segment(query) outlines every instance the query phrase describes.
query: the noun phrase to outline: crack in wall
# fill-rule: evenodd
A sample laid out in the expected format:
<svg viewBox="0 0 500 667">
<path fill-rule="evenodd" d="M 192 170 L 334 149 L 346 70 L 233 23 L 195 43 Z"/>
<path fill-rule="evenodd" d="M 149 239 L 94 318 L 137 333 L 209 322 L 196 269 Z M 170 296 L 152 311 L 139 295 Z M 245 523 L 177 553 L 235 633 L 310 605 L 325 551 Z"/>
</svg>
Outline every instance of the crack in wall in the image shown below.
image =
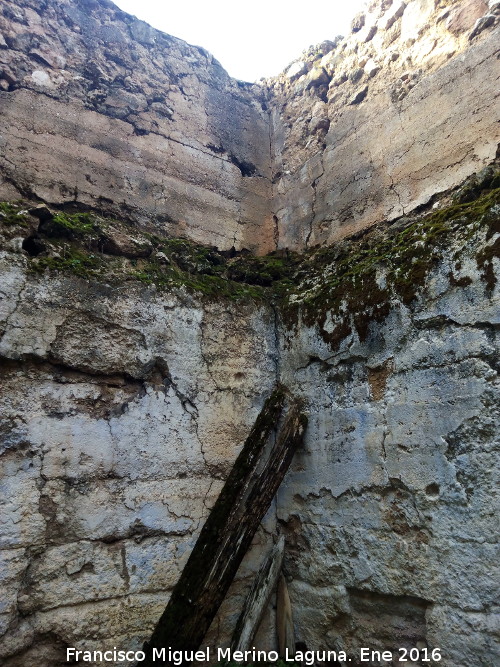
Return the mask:
<svg viewBox="0 0 500 667">
<path fill-rule="evenodd" d="M 211 476 L 208 488 L 201 500 L 204 510 L 209 511 L 208 499 L 212 492 L 213 487 L 217 482 L 216 476 L 219 475 L 218 479 L 223 479 L 223 473 L 209 463 L 209 451 L 200 438 L 198 430 L 199 426 L 199 417 L 198 410 L 206 407 L 196 405 L 196 400 L 185 395 L 180 389 L 177 383 L 172 378 L 168 366 L 162 368 L 159 362 L 155 362 L 157 371 L 162 375 L 166 390 L 171 388 L 181 407 L 183 412 L 189 415 L 191 434 L 193 430 L 198 441 L 205 468 Z M 377 444 L 377 452 L 381 459 L 384 469 L 384 473 L 391 484 L 375 486 L 361 486 L 356 493 L 351 488 L 335 498 L 341 498 L 349 496 L 363 497 L 372 492 L 377 493 L 376 489 L 380 489 L 380 493 L 387 493 L 387 489 L 402 488 L 394 485 L 403 483 L 395 478 L 389 478 L 387 470 L 387 459 L 390 449 L 386 450 L 386 442 L 388 434 L 387 412 L 388 402 L 387 397 L 381 405 L 381 415 L 380 422 L 383 428 L 380 440 Z M 217 392 L 230 391 L 229 387 L 220 387 L 221 382 L 218 375 L 218 367 L 214 367 L 214 362 L 210 347 L 210 343 L 216 342 L 209 335 L 207 328 L 208 316 L 213 317 L 213 313 L 208 313 L 208 309 L 204 314 L 200 326 L 200 356 L 209 381 L 209 388 L 206 392 L 211 395 Z M 282 375 L 288 373 L 286 356 L 283 352 L 284 344 L 283 324 L 280 320 L 278 309 L 272 304 L 273 317 L 270 322 L 271 330 L 268 341 L 272 339 L 274 345 L 272 362 L 273 366 L 272 372 L 278 382 Z M 319 356 L 310 355 L 306 365 L 293 369 L 293 374 L 298 370 L 304 370 L 315 364 L 325 367 L 330 367 L 342 362 L 350 363 L 356 361 L 366 364 L 371 353 L 367 351 L 365 356 L 355 353 L 356 348 L 360 349 L 358 341 L 352 341 L 347 352 L 337 352 L 323 359 Z M 488 322 L 478 322 L 473 324 L 456 322 L 453 318 L 442 315 L 442 319 L 430 317 L 426 320 L 412 321 L 411 325 L 419 329 L 433 330 L 445 324 L 463 328 L 467 328 L 480 330 L 483 328 L 491 333 L 500 325 Z M 322 154 L 321 167 L 322 173 L 312 182 L 312 214 L 306 241 L 306 247 L 309 247 L 311 241 L 314 237 L 314 222 L 317 215 L 319 180 L 324 174 L 324 163 Z M 276 140 L 275 131 L 270 112 L 269 113 L 269 159 L 271 170 L 276 166 L 272 161 L 278 157 L 273 155 L 273 144 Z M 286 244 L 286 239 L 280 238 L 280 229 L 278 215 L 273 216 L 273 242 L 276 250 L 281 243 Z M 460 359 L 438 364 L 423 365 L 419 363 L 413 366 L 419 370 L 423 368 L 434 368 L 451 367 L 464 361 Z M 7 318 L 7 327 L 11 326 L 9 320 L 17 310 L 26 293 L 21 289 L 18 294 L 14 310 Z M 405 209 L 402 204 L 402 196 L 390 175 L 391 183 L 389 188 L 396 195 L 404 215 Z M 467 359 L 479 359 L 488 362 L 493 370 L 492 355 L 468 355 Z M 178 518 L 189 518 L 187 514 L 172 512 L 166 503 L 169 513 Z M 456 540 L 463 543 L 473 543 L 472 539 L 459 535 Z M 380 580 L 375 583 L 365 580 L 366 586 L 382 585 L 387 584 L 388 579 L 382 584 Z M 157 534 L 171 536 L 187 534 L 184 532 L 172 532 Z M 364 180 L 355 176 L 344 189 L 346 189 L 353 183 Z M 368 342 L 375 347 L 379 344 L 379 340 L 374 338 Z M 326 403 L 319 405 L 319 410 L 327 410 L 330 406 Z M 45 477 L 40 491 L 47 482 L 58 478 Z M 399 156 L 400 161 L 411 150 L 411 146 Z M 405 376 L 406 368 L 393 374 L 397 376 Z M 165 196 L 165 181 L 162 179 L 161 196 Z M 191 530 L 197 531 L 203 519 L 200 515 L 196 528 Z M 129 539 L 146 539 L 141 533 Z M 102 543 L 106 538 L 96 538 L 95 543 Z M 399 343 L 400 349 L 407 344 L 407 340 Z M 238 215 L 238 222 L 241 222 L 241 203 Z M 318 529 L 318 522 L 308 524 Z M 50 512 L 46 515 L 46 522 L 50 521 Z M 104 598 L 97 599 L 96 602 L 113 598 Z M 24 360 L 18 360 L 19 365 L 24 364 Z M 179 141 L 183 145 L 189 148 L 194 148 Z M 311 493 L 312 498 L 321 497 Z M 130 538 L 118 537 L 118 541 L 121 539 L 125 540 Z M 110 435 L 114 436 L 110 424 Z M 131 479 L 130 477 L 124 476 L 120 479 Z M 126 579 L 126 572 L 123 568 L 124 579 Z M 147 475 L 140 479 L 150 479 Z M 334 495 L 326 489 L 326 494 Z M 452 408 L 452 401 L 447 405 Z M 418 517 L 423 521 L 422 514 Z M 414 509 L 418 515 L 418 508 Z M 19 549 L 19 547 L 12 547 L 12 549 Z M 78 603 L 78 606 L 87 603 Z M 228 160 L 220 158 L 223 162 Z M 98 378 L 103 376 L 93 375 Z M 455 164 L 461 164 L 461 160 Z M 420 142 L 423 148 L 424 143 Z M 262 532 L 266 532 L 265 527 Z M 359 496 L 355 495 L 359 492 Z"/>
<path fill-rule="evenodd" d="M 317 190 L 317 186 L 319 181 L 324 174 L 324 151 L 320 155 L 320 166 L 321 172 L 313 181 L 311 185 L 313 193 L 311 204 L 311 218 L 309 224 L 309 230 L 307 236 L 305 240 L 305 249 L 309 249 L 309 242 L 311 237 L 313 233 L 313 225 L 315 220 L 316 214 Z"/>
<path fill-rule="evenodd" d="M 10 313 L 8 313 L 3 323 L 4 330 L 0 339 L 0 350 L 2 345 L 2 344 L 9 331 L 11 321 L 15 316 L 20 306 L 23 301 L 23 296 L 29 285 L 27 276 L 24 273 L 22 282 L 14 299 L 14 307 Z M 3 291 L 0 287 L 0 290 L 4 296 L 8 296 L 8 292 Z"/>
</svg>

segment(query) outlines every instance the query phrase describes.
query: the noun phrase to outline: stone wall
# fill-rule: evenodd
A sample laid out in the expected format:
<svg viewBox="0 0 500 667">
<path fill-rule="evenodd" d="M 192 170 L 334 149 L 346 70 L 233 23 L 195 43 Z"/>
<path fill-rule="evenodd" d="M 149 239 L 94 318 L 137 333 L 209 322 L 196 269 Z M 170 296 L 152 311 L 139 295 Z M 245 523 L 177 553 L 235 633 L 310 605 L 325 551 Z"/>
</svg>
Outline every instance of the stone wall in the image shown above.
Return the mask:
<svg viewBox="0 0 500 667">
<path fill-rule="evenodd" d="M 0 197 L 34 196 L 53 205 L 87 207 L 133 221 L 144 229 L 192 239 L 221 249 L 246 248 L 262 254 L 277 247 L 299 249 L 320 243 L 330 243 L 384 219 L 394 219 L 428 202 L 437 194 L 455 186 L 495 158 L 498 135 L 495 109 L 495 51 L 498 38 L 498 3 L 479 0 L 425 0 L 373 2 L 353 23 L 352 35 L 310 49 L 283 74 L 261 86 L 233 81 L 208 52 L 154 29 L 117 9 L 111 2 L 16 2 L 5 0 L 0 17 L 0 110 L 1 118 Z"/>
<path fill-rule="evenodd" d="M 124 214 L 141 226 L 174 236 L 182 236 L 223 249 L 246 247 L 264 252 L 273 248 L 272 221 L 269 211 L 270 187 L 269 116 L 262 106 L 258 87 L 232 80 L 207 51 L 160 32 L 123 12 L 108 0 L 88 1 L 59 0 L 16 2 L 5 0 L 0 10 L 0 197 L 35 196 L 51 204 L 90 207 L 123 218 Z"/>
<path fill-rule="evenodd" d="M 311 648 L 345 649 L 354 657 L 360 645 L 389 649 L 407 646 L 442 648 L 442 667 L 490 666 L 495 661 L 495 460 L 498 383 L 498 174 L 488 168 L 459 191 L 438 195 L 494 159 L 492 75 L 497 3 L 382 2 L 355 20 L 350 38 L 313 49 L 265 89 L 232 81 L 207 53 L 131 19 L 105 0 L 28 2 L 3 2 L 0 18 L 1 107 L 0 199 L 26 198 L 23 205 L 0 207 L 1 541 L 0 657 L 6 667 L 53 667 L 64 664 L 65 646 L 139 648 L 159 617 L 202 524 L 260 408 L 278 379 L 305 398 L 309 413 L 308 436 L 206 640 L 213 645 L 227 642 L 253 576 L 278 532 L 286 533 L 286 565 L 297 637 Z M 185 237 L 223 250 L 246 247 L 257 252 L 325 244 L 315 252 L 233 256 L 190 244 L 182 249 L 160 237 Z M 272 607 L 259 631 L 258 646 L 273 648 Z M 54 218 L 59 210 L 96 210 L 103 218 Z M 340 243 L 339 238 L 366 227 L 371 231 Z M 274 152 L 274 200 L 271 195 L 271 146 Z M 33 206 L 43 199 L 55 210 Z"/>
<path fill-rule="evenodd" d="M 373 2 L 353 23 L 352 34 L 346 39 L 336 39 L 311 49 L 277 78 L 270 81 L 273 118 L 274 181 L 273 209 L 279 247 L 296 249 L 334 242 L 382 220 L 391 220 L 432 201 L 436 194 L 450 189 L 495 159 L 499 137 L 495 54 L 498 43 L 498 3 L 490 2 L 491 10 L 483 0 L 448 2 L 437 0 Z"/>
<path fill-rule="evenodd" d="M 240 306 L 236 313 L 228 303 L 204 304 L 186 293 L 159 295 L 154 288 L 111 286 L 70 277 L 37 277 L 27 272 L 27 259 L 4 252 L 2 256 L 1 367 L 2 380 L 1 519 L 2 598 L 0 654 L 4 665 L 63 665 L 64 645 L 95 648 L 96 644 L 140 647 L 156 623 L 207 514 L 253 422 L 276 380 L 276 349 L 273 312 L 264 307 Z M 222 633 L 235 620 L 244 584 L 234 589 L 219 625 Z M 250 556 L 239 575 L 247 579 L 260 563 L 260 553 L 270 539 L 263 530 L 256 538 L 256 557 Z M 266 528 L 274 533 L 271 515 Z"/>
<path fill-rule="evenodd" d="M 286 535 L 285 559 L 297 639 L 316 649 L 346 650 L 355 659 L 359 649 L 441 648 L 443 667 L 489 666 L 494 655 L 497 497 L 494 474 L 498 466 L 498 335 L 500 295 L 498 273 L 499 176 L 491 169 L 469 183 L 433 213 L 379 226 L 365 237 L 292 259 L 294 292 L 262 288 L 257 301 L 241 290 L 239 301 L 197 293 L 194 288 L 143 286 L 133 271 L 77 277 L 78 265 L 41 265 L 43 257 L 27 255 L 12 230 L 19 213 L 2 230 L 0 371 L 2 376 L 1 525 L 2 591 L 0 654 L 6 667 L 64 665 L 64 648 L 140 647 L 159 618 L 202 524 L 264 400 L 278 379 L 304 399 L 310 419 L 304 448 L 298 455 L 205 642 L 213 647 L 226 644 L 256 571 L 279 531 Z M 255 642 L 261 649 L 275 647 L 272 605 Z M 111 256 L 109 266 L 126 265 L 125 259 Z"/>
<path fill-rule="evenodd" d="M 282 380 L 309 400 L 310 412 L 306 448 L 294 458 L 293 468 L 278 495 L 278 518 L 287 536 L 286 566 L 291 579 L 289 586 L 298 638 L 312 648 L 346 650 L 356 667 L 379 662 L 359 663 L 360 647 L 392 650 L 397 657 L 399 647 L 440 648 L 443 660 L 432 664 L 461 667 L 472 664 L 488 667 L 495 659 L 498 637 L 495 583 L 499 578 L 497 530 L 498 411 L 498 373 L 500 294 L 497 284 L 491 293 L 475 262 L 476 238 L 468 250 L 457 253 L 454 243 L 431 272 L 424 289 L 410 306 L 395 300 L 382 323 L 371 323 L 365 338 L 348 326 L 340 345 L 328 345 L 318 326 L 284 327 L 282 342 Z"/>
</svg>

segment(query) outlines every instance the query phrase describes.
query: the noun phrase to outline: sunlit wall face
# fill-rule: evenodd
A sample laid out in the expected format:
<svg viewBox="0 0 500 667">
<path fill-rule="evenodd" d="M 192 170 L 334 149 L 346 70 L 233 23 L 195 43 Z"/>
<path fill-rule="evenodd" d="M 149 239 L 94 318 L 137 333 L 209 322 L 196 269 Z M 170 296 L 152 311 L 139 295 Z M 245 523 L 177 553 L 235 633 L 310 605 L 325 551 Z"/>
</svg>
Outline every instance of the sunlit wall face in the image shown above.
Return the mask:
<svg viewBox="0 0 500 667">
<path fill-rule="evenodd" d="M 136 16 L 157 28 L 193 44 L 204 47 L 218 59 L 231 76 L 242 80 L 253 81 L 263 77 L 277 75 L 308 46 L 333 38 L 338 34 L 347 35 L 352 17 L 365 5 L 365 0 L 318 0 L 313 3 L 295 3 L 290 0 L 253 0 L 249 2 L 239 2 L 235 0 L 195 0 L 170 2 L 166 0 L 113 0 L 121 9 Z"/>
</svg>

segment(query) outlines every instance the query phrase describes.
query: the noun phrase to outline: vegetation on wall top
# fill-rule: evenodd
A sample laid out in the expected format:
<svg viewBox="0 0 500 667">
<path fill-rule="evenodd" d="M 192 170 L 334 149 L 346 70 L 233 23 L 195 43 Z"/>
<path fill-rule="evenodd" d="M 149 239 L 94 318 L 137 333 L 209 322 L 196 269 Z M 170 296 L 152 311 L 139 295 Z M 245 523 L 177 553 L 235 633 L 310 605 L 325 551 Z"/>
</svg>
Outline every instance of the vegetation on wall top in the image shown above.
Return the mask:
<svg viewBox="0 0 500 667">
<path fill-rule="evenodd" d="M 455 263 L 448 277 L 453 286 L 466 287 L 472 279 L 463 274 L 461 256 L 475 246 L 475 262 L 488 292 L 495 287 L 494 258 L 500 255 L 500 179 L 498 171 L 488 167 L 480 176 L 468 180 L 448 201 L 446 206 L 419 216 L 406 217 L 390 225 L 379 225 L 358 238 L 347 239 L 334 246 L 313 248 L 301 254 L 281 249 L 259 258 L 245 251 L 222 252 L 184 239 L 173 239 L 145 233 L 121 222 L 102 218 L 90 212 L 50 211 L 45 205 L 31 206 L 25 202 L 1 202 L 0 209 L 3 245 L 11 246 L 20 240 L 27 255 L 30 270 L 35 273 L 68 272 L 85 279 L 114 283 L 128 281 L 137 282 L 163 290 L 185 289 L 204 298 L 274 302 L 279 307 L 288 325 L 293 326 L 300 318 L 307 325 L 319 324 L 324 339 L 333 344 L 353 326 L 361 339 L 366 338 L 370 323 L 385 318 L 396 299 L 409 307 L 424 286 L 431 271 L 445 255 Z M 333 327 L 325 323 L 336 321 Z"/>
</svg>

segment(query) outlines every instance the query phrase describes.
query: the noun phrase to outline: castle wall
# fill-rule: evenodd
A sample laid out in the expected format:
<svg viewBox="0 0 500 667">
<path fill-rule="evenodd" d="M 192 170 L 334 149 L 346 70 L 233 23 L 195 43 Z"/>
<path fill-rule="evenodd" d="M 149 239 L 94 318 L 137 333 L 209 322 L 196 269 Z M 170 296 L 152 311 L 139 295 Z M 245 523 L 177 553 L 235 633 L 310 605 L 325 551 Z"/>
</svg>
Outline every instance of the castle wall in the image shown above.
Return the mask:
<svg viewBox="0 0 500 667">
<path fill-rule="evenodd" d="M 271 82 L 275 154 L 273 208 L 279 247 L 297 249 L 335 242 L 380 221 L 395 219 L 432 201 L 434 196 L 455 186 L 495 159 L 499 138 L 497 68 L 498 29 L 495 16 L 483 1 L 447 2 L 427 0 L 399 1 L 370 4 L 369 10 L 355 20 L 352 34 L 346 39 L 323 44 L 308 51 L 284 73 Z M 486 16 L 485 28 L 475 36 L 474 28 L 478 18 Z"/>
<path fill-rule="evenodd" d="M 432 201 L 435 194 L 448 190 L 494 159 L 498 142 L 494 56 L 498 39 L 497 10 L 481 0 L 458 2 L 415 0 L 411 2 L 373 3 L 355 22 L 352 35 L 312 49 L 264 87 L 233 81 L 207 52 L 156 30 L 118 10 L 112 3 L 45 3 L 6 3 L 0 22 L 4 48 L 0 48 L 2 145 L 0 193 L 7 198 L 23 192 L 52 204 L 89 206 L 112 216 L 120 213 L 147 230 L 185 237 L 223 249 L 246 248 L 261 254 L 278 247 L 295 249 L 335 241 L 384 219 L 394 219 Z"/>
<path fill-rule="evenodd" d="M 37 272 L 34 259 L 2 242 L 2 306 L 0 323 L 2 524 L 0 549 L 3 602 L 1 614 L 0 655 L 6 667 L 63 665 L 65 646 L 93 649 L 103 646 L 139 648 L 157 622 L 200 529 L 264 401 L 278 379 L 304 400 L 310 418 L 304 447 L 297 455 L 272 507 L 205 642 L 215 647 L 227 644 L 247 592 L 277 533 L 286 535 L 285 560 L 297 639 L 316 649 L 344 650 L 355 658 L 361 646 L 397 651 L 401 648 L 441 648 L 443 667 L 489 666 L 495 653 L 495 609 L 498 440 L 498 334 L 499 316 L 497 204 L 477 204 L 454 223 L 454 233 L 442 231 L 443 218 L 408 233 L 409 220 L 399 223 L 398 247 L 427 267 L 405 278 L 388 270 L 398 253 L 381 256 L 377 245 L 384 234 L 397 234 L 392 224 L 361 241 L 334 249 L 349 267 L 371 252 L 375 259 L 359 287 L 359 303 L 353 302 L 349 277 L 344 278 L 345 300 L 328 305 L 336 255 L 326 260 L 321 272 L 301 270 L 296 301 L 274 309 L 266 302 L 197 296 L 186 289 L 159 289 L 126 279 L 80 278 L 67 272 Z M 275 648 L 272 603 L 255 644 L 262 648 Z M 307 303 L 315 289 L 327 299 L 311 308 Z M 422 233 L 428 259 L 414 242 Z"/>
<path fill-rule="evenodd" d="M 467 250 L 457 252 L 456 242 L 451 242 L 416 301 L 409 305 L 394 299 L 384 321 L 371 324 L 365 338 L 348 324 L 341 344 L 329 345 L 318 327 L 302 324 L 283 328 L 281 364 L 282 380 L 308 401 L 310 412 L 305 448 L 298 453 L 278 497 L 278 519 L 286 535 L 286 564 L 297 636 L 311 649 L 345 650 L 355 666 L 381 664 L 375 660 L 365 664 L 359 661 L 361 647 L 391 651 L 397 661 L 401 648 L 441 649 L 442 660 L 431 664 L 461 667 L 472 664 L 488 667 L 497 652 L 495 585 L 498 575 L 496 527 L 498 495 L 498 372 L 500 295 L 498 284 L 489 292 L 474 260 L 475 252 L 485 242 L 475 237 Z"/>
<path fill-rule="evenodd" d="M 66 276 L 45 278 L 30 274 L 25 257 L 2 252 L 2 307 L 0 325 L 1 418 L 1 558 L 0 658 L 3 665 L 51 667 L 65 663 L 65 647 L 140 649 L 157 622 L 208 513 L 244 441 L 276 379 L 276 344 L 273 312 L 264 307 L 240 305 L 236 314 L 230 303 L 204 304 L 183 292 L 158 295 L 155 289 L 123 284 L 117 287 Z M 246 592 L 276 529 L 272 510 L 239 572 L 237 581 L 211 634 L 214 644 L 231 631 Z"/>
<path fill-rule="evenodd" d="M 389 243 L 370 265 L 370 253 L 384 233 L 404 233 L 412 218 L 395 219 L 428 203 L 453 209 L 459 199 L 439 195 L 495 159 L 494 92 L 498 9 L 479 0 L 373 3 L 347 40 L 313 50 L 265 88 L 232 81 L 210 55 L 128 16 L 106 0 L 3 2 L 0 15 L 0 199 L 44 200 L 54 207 L 88 208 L 120 221 L 85 234 L 59 237 L 27 212 L 0 215 L 1 533 L 0 657 L 6 667 L 54 667 L 63 663 L 65 646 L 139 648 L 160 616 L 199 531 L 259 411 L 277 379 L 304 398 L 310 416 L 307 437 L 206 640 L 220 646 L 229 639 L 246 591 L 278 531 L 286 533 L 286 562 L 297 639 L 316 649 L 335 648 L 355 653 L 361 645 L 396 650 L 401 645 L 442 649 L 442 667 L 490 666 L 494 662 L 495 460 L 498 383 L 498 208 L 482 203 L 443 243 L 442 220 L 408 244 L 418 254 L 397 266 L 411 298 L 404 299 L 390 283 L 387 267 L 402 249 Z M 173 283 L 154 284 L 176 266 L 144 232 L 189 239 L 222 249 L 247 248 L 261 254 L 273 249 L 333 244 L 331 262 L 315 275 L 311 252 L 284 292 L 297 289 L 297 317 L 271 303 L 270 291 L 258 301 L 251 295 L 258 266 L 249 264 L 249 284 L 240 276 L 237 302 L 212 288 L 221 274 L 199 271 L 199 247 Z M 352 272 L 339 283 L 344 291 L 333 304 L 332 276 L 339 265 L 357 270 L 365 261 L 370 270 L 353 298 Z M 272 604 L 260 629 L 259 647 L 275 647 Z M 495 187 L 492 174 L 467 186 L 463 202 Z M 307 311 L 308 298 L 324 287 L 326 305 Z M 45 250 L 28 255 L 25 241 L 38 235 Z M 342 237 L 374 226 L 359 242 L 338 243 Z M 91 254 L 108 267 L 79 271 Z M 375 299 L 366 313 L 355 310 L 365 296 Z M 271 259 L 278 263 L 296 260 L 284 253 Z M 99 234 L 115 247 L 105 254 Z"/>
<path fill-rule="evenodd" d="M 0 175 L 0 197 L 34 196 L 54 205 L 80 205 L 123 218 L 124 214 L 142 228 L 187 238 L 223 249 L 244 247 L 264 253 L 273 247 L 269 209 L 270 189 L 269 116 L 262 108 L 259 87 L 233 81 L 208 52 L 156 30 L 125 13 L 106 0 L 99 2 L 3 2 L 0 18 Z"/>
</svg>

